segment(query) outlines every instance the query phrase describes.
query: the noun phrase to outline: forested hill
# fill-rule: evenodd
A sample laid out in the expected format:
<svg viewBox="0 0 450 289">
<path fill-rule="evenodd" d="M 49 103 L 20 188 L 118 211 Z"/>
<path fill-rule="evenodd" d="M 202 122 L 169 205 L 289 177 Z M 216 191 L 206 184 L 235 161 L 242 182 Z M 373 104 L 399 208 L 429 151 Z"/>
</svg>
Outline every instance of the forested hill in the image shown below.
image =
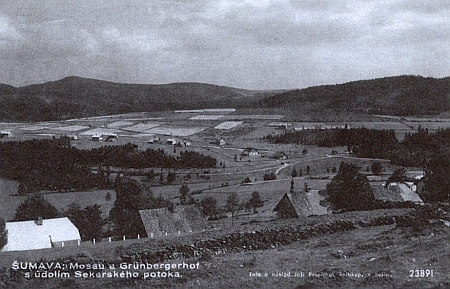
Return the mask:
<svg viewBox="0 0 450 289">
<path fill-rule="evenodd" d="M 68 77 L 61 80 L 17 88 L 7 85 L 0 85 L 0 120 L 15 121 L 26 121 L 55 120 L 67 118 L 94 116 L 145 111 L 156 111 L 180 109 L 191 109 L 229 107 L 248 107 L 257 102 L 263 97 L 279 93 L 281 91 L 256 91 L 199 83 L 178 83 L 158 85 L 123 84 L 78 77 Z"/>
<path fill-rule="evenodd" d="M 438 79 L 415 76 L 398 76 L 369 80 L 364 80 L 335 85 L 316 86 L 300 90 L 284 91 L 267 91 L 249 90 L 199 83 L 178 83 L 158 85 L 123 84 L 77 77 L 68 77 L 57 81 L 17 88 L 7 85 L 0 84 L 0 121 L 31 121 L 52 120 L 145 111 L 158 111 L 180 109 L 225 108 L 277 108 L 295 119 L 314 120 L 339 120 L 363 117 L 372 114 L 384 114 L 402 116 L 415 116 L 436 115 L 450 111 L 450 77 Z"/>
<path fill-rule="evenodd" d="M 293 116 L 307 116 L 311 119 L 327 119 L 341 116 L 341 118 L 351 115 L 381 114 L 401 116 L 415 116 L 436 115 L 450 111 L 450 77 L 438 79 L 415 76 L 398 76 L 368 80 L 364 80 L 335 85 L 328 85 L 312 87 L 300 90 L 296 90 L 265 98 L 260 104 L 265 107 L 277 107 L 292 111 Z"/>
</svg>

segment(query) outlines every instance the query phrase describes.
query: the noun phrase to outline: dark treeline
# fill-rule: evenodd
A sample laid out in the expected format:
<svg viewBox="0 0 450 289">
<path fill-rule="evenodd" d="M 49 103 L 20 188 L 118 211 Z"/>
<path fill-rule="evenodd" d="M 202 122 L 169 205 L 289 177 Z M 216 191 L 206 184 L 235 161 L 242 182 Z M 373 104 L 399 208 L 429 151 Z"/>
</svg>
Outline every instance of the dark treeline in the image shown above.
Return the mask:
<svg viewBox="0 0 450 289">
<path fill-rule="evenodd" d="M 121 146 L 105 146 L 87 151 L 80 151 L 86 164 L 100 164 L 110 166 L 129 168 L 146 168 L 151 167 L 172 168 L 176 169 L 183 168 L 211 168 L 216 166 L 216 159 L 209 156 L 205 156 L 197 152 L 187 151 L 181 151 L 179 157 L 174 157 L 167 155 L 163 149 L 148 149 L 144 151 L 137 150 L 138 146 L 134 144 L 129 143 Z"/>
<path fill-rule="evenodd" d="M 73 189 L 78 190 L 83 190 L 98 186 L 102 183 L 98 174 L 92 173 L 90 167 L 82 161 L 80 151 L 70 146 L 70 142 L 66 139 L 58 139 L 54 140 L 34 140 L 19 142 L 0 142 L 0 158 L 1 162 L 0 171 L 0 176 L 4 178 L 20 181 L 18 194 L 25 194 L 35 192 L 41 190 L 54 190 L 65 191 Z"/>
<path fill-rule="evenodd" d="M 293 143 L 326 147 L 346 146 L 350 152 L 359 157 L 372 158 L 383 158 L 391 160 L 392 164 L 404 166 L 424 166 L 438 155 L 449 150 L 450 129 L 441 129 L 431 134 L 427 129 L 423 129 L 419 126 L 417 133 L 407 133 L 403 141 L 400 142 L 396 139 L 394 130 L 381 130 L 361 128 L 347 129 L 307 130 L 291 132 L 287 132 L 279 135 L 269 135 L 264 138 L 273 143 Z"/>
<path fill-rule="evenodd" d="M 179 168 L 206 168 L 215 167 L 217 161 L 213 158 L 196 152 L 180 152 L 180 156 L 176 158 L 168 155 L 162 150 L 148 149 L 144 151 L 138 150 L 136 145 L 130 144 L 115 146 L 106 146 L 89 150 L 79 150 L 71 146 L 68 138 L 50 140 L 33 140 L 17 142 L 0 142 L 0 177 L 20 181 L 19 194 L 25 194 L 42 190 L 57 190 L 61 191 L 76 190 L 84 190 L 92 188 L 102 188 L 107 185 L 104 174 L 96 171 L 91 168 L 110 166 L 129 168 L 142 168 L 157 167 L 178 169 Z"/>
</svg>

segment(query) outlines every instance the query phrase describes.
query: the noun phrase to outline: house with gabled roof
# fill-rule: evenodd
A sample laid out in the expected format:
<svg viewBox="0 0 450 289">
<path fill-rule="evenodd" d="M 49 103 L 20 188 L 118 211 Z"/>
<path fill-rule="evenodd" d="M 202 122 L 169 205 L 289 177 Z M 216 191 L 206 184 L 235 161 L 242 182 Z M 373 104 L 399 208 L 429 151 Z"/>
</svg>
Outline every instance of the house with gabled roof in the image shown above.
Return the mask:
<svg viewBox="0 0 450 289">
<path fill-rule="evenodd" d="M 12 137 L 12 135 L 11 131 L 3 130 L 5 131 L 1 131 L 0 134 L 0 138 L 5 138 Z"/>
<path fill-rule="evenodd" d="M 178 206 L 174 206 L 170 208 L 163 208 L 144 210 L 139 210 L 142 222 L 148 236 L 155 236 L 168 234 L 187 233 L 198 231 L 200 231 L 206 227 L 206 218 L 201 211 L 196 205 L 180 205 Z"/>
<path fill-rule="evenodd" d="M 390 202 L 411 202 L 419 204 L 423 203 L 422 199 L 419 196 L 416 191 L 412 189 L 416 186 L 409 186 L 405 183 L 390 183 L 386 186 L 381 185 L 373 186 L 374 197 L 378 200 Z"/>
<path fill-rule="evenodd" d="M 36 220 L 13 222 L 6 222 L 6 228 L 8 237 L 8 241 L 2 251 L 17 251 L 43 249 L 48 248 L 69 246 L 80 245 L 81 239 L 78 228 L 66 217 L 63 218 L 45 219 L 40 218 Z"/>
<path fill-rule="evenodd" d="M 319 194 L 319 190 L 315 190 L 308 188 L 305 183 L 305 188 L 301 191 L 293 191 L 293 181 L 291 184 L 291 192 L 285 193 L 281 199 L 275 207 L 273 211 L 277 211 L 277 217 L 281 219 L 306 217 L 316 215 L 324 215 L 329 214 L 328 208 L 319 203 L 325 198 Z"/>
<path fill-rule="evenodd" d="M 260 154 L 259 150 L 255 148 L 250 147 L 246 147 L 248 148 L 245 148 L 241 154 L 243 156 L 249 156 L 247 157 L 254 156 L 259 156 Z"/>
</svg>

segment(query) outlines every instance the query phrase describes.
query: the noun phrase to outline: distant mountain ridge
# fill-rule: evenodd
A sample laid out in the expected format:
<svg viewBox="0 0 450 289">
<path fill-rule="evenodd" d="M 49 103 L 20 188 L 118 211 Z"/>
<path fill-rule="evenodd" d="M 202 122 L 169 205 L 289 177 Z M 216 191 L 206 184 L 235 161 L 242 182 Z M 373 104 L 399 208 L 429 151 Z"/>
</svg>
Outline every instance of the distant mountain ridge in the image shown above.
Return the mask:
<svg viewBox="0 0 450 289">
<path fill-rule="evenodd" d="M 266 109 L 279 109 L 296 119 L 326 120 L 332 118 L 347 118 L 354 116 L 376 114 L 385 114 L 401 116 L 413 116 L 436 115 L 450 111 L 450 77 L 437 79 L 418 76 L 397 76 L 368 80 L 363 80 L 334 85 L 325 85 L 295 90 L 250 90 L 200 83 L 179 83 L 152 85 L 140 84 L 124 84 L 78 77 L 69 77 L 56 81 L 26 86 L 17 88 L 6 84 L 0 84 L 0 121 L 41 121 L 145 111 L 159 111 L 181 109 L 221 108 Z"/>
<path fill-rule="evenodd" d="M 261 106 L 268 107 L 284 108 L 292 112 L 294 119 L 305 115 L 309 119 L 322 120 L 350 116 L 381 114 L 400 116 L 428 116 L 450 112 L 450 77 L 437 79 L 406 75 L 368 80 L 363 80 L 334 85 L 325 85 L 290 91 L 274 96 L 265 97 L 262 101 Z"/>
<path fill-rule="evenodd" d="M 201 83 L 177 83 L 157 85 L 131 84 L 123 84 L 99 80 L 76 77 L 67 77 L 61 80 L 16 88 L 6 85 L 0 86 L 0 119 L 4 120 L 25 121 L 54 120 L 69 118 L 95 116 L 145 111 L 159 111 L 179 109 L 189 109 L 231 107 L 246 107 L 265 96 L 269 96 L 280 92 L 262 91 L 255 91 Z"/>
</svg>

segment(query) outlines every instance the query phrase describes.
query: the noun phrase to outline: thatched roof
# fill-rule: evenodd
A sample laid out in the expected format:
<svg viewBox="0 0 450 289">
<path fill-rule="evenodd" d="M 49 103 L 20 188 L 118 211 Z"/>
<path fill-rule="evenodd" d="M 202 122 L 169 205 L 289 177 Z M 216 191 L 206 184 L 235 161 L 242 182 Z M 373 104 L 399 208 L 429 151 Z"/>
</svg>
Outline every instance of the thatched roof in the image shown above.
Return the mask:
<svg viewBox="0 0 450 289">
<path fill-rule="evenodd" d="M 198 207 L 194 205 L 187 205 L 185 206 L 175 206 L 172 211 L 167 208 L 162 208 L 147 210 L 140 210 L 139 212 L 144 226 L 148 236 L 154 235 L 173 234 L 180 232 L 189 232 L 200 231 L 205 227 L 206 219 Z"/>
</svg>

